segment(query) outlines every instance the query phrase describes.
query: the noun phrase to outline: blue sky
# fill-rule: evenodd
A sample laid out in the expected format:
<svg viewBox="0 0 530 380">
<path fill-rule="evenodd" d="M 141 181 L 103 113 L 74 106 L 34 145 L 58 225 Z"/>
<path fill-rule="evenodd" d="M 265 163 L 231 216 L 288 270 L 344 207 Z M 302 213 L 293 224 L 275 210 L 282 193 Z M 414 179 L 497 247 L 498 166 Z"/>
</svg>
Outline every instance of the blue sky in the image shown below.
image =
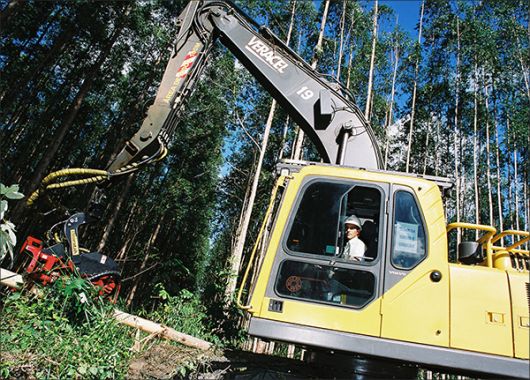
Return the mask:
<svg viewBox="0 0 530 380">
<path fill-rule="evenodd" d="M 421 4 L 421 0 L 380 0 L 379 4 L 388 6 L 394 9 L 395 12 L 398 17 L 398 22 L 401 27 L 408 32 L 413 36 L 417 36 L 417 32 L 415 29 L 419 19 L 419 15 Z"/>
<path fill-rule="evenodd" d="M 387 6 L 393 9 L 398 17 L 398 23 L 403 29 L 411 34 L 411 36 L 416 36 L 417 32 L 415 29 L 419 19 L 419 15 L 421 4 L 421 0 L 379 0 L 379 4 Z M 368 0 L 361 3 L 363 8 L 370 9 L 373 7 L 374 1 L 372 0 Z M 322 0 L 314 0 L 315 9 L 318 9 Z"/>
</svg>

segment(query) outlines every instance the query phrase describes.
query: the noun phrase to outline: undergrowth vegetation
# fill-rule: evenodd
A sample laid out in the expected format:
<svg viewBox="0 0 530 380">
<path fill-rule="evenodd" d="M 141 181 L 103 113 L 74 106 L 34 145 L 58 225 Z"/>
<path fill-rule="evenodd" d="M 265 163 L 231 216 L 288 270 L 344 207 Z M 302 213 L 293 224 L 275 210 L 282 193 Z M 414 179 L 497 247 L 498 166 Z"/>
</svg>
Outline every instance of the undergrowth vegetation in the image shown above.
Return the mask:
<svg viewBox="0 0 530 380">
<path fill-rule="evenodd" d="M 206 308 L 200 298 L 186 289 L 181 290 L 178 296 L 172 296 L 160 285 L 158 286 L 159 296 L 164 303 L 148 316 L 151 320 L 170 326 L 178 331 L 206 340 L 218 346 L 223 345 L 221 340 L 215 333 L 215 326 L 211 326 L 211 318 L 208 316 Z"/>
<path fill-rule="evenodd" d="M 15 292 L 2 297 L 2 303 L 0 311 L 0 346 L 2 350 L 0 361 L 0 378 L 21 378 L 34 377 L 38 379 L 58 379 L 71 378 L 94 379 L 120 379 L 126 376 L 130 361 L 137 354 L 151 346 L 142 344 L 134 350 L 135 342 L 135 330 L 117 323 L 112 316 L 116 306 L 97 297 L 94 287 L 82 279 L 73 277 L 64 277 L 45 288 L 39 288 L 38 295 L 28 292 Z M 178 296 L 172 296 L 161 287 L 158 290 L 162 302 L 158 309 L 150 313 L 142 312 L 145 317 L 162 323 L 177 330 L 209 341 L 217 345 L 222 345 L 221 339 L 213 333 L 214 329 L 208 324 L 209 318 L 197 295 L 184 290 Z M 149 340 L 150 345 L 157 344 L 157 339 Z"/>
<path fill-rule="evenodd" d="M 133 335 L 129 329 L 118 325 L 112 318 L 113 305 L 104 302 L 95 296 L 95 289 L 82 279 L 70 277 L 56 281 L 52 286 L 40 289 L 38 295 L 19 292 L 9 295 L 5 300 L 2 311 L 2 322 L 0 326 L 0 343 L 4 352 L 0 366 L 2 377 L 33 375 L 39 378 L 112 378 L 125 373 L 131 353 L 129 349 L 133 343 Z"/>
</svg>

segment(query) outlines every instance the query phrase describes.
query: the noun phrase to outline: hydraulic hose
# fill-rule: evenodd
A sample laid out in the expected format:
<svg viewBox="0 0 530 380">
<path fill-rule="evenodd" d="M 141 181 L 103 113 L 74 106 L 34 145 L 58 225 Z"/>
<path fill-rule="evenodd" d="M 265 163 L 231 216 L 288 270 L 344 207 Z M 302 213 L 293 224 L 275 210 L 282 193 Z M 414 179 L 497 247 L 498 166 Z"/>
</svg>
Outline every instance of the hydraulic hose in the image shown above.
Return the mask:
<svg viewBox="0 0 530 380">
<path fill-rule="evenodd" d="M 38 199 L 41 194 L 47 190 L 81 185 L 98 182 L 108 179 L 112 174 L 105 170 L 94 169 L 74 168 L 64 169 L 51 173 L 42 180 L 39 189 L 35 190 L 27 199 L 26 203 L 29 207 Z M 59 182 L 56 180 L 62 177 L 76 176 L 79 175 L 90 175 L 91 177 Z"/>
</svg>

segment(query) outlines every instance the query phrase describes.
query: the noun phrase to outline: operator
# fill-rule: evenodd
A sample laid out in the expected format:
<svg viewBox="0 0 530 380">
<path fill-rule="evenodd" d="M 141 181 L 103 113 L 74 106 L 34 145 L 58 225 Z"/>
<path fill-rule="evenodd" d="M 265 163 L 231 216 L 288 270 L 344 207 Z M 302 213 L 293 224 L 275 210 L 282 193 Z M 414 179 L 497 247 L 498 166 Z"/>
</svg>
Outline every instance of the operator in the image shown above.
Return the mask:
<svg viewBox="0 0 530 380">
<path fill-rule="evenodd" d="M 361 224 L 359 219 L 356 215 L 351 215 L 344 221 L 345 227 L 346 237 L 347 241 L 344 249 L 342 257 L 349 260 L 354 260 L 359 261 L 363 258 L 367 248 L 363 241 L 359 239 L 359 237 L 361 230 Z"/>
</svg>

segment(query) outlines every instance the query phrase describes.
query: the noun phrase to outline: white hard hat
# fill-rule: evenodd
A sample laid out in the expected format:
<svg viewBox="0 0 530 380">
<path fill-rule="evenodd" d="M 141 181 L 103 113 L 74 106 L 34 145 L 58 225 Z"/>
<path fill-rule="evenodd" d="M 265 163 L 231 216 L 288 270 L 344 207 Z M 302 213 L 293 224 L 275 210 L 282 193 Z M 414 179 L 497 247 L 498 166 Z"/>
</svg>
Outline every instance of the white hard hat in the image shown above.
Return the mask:
<svg viewBox="0 0 530 380">
<path fill-rule="evenodd" d="M 361 229 L 361 223 L 359 219 L 359 218 L 354 215 L 350 215 L 344 222 L 344 224 L 351 224 L 355 225 Z"/>
</svg>

